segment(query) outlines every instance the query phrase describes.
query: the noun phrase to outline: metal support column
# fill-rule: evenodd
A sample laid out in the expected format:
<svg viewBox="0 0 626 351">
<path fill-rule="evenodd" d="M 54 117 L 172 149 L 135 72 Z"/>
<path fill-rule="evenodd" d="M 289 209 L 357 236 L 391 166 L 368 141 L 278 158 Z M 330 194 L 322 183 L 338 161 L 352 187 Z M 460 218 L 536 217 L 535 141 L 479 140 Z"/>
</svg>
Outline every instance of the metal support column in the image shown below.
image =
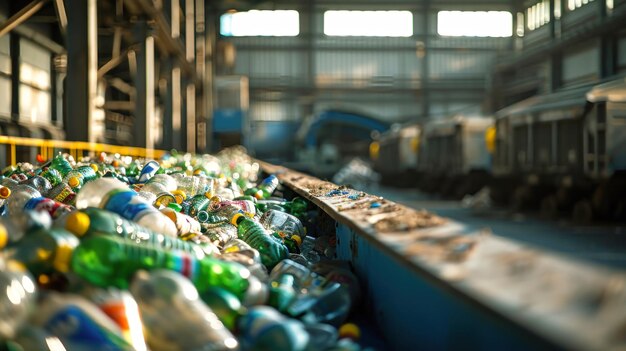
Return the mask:
<svg viewBox="0 0 626 351">
<path fill-rule="evenodd" d="M 206 14 L 205 18 L 206 24 L 206 43 L 205 72 L 205 84 L 204 89 L 206 116 L 205 120 L 206 148 L 207 152 L 213 151 L 213 112 L 215 108 L 214 95 L 215 97 L 215 63 L 214 56 L 216 52 L 217 34 L 219 30 L 219 13 L 215 10 L 206 5 L 205 10 Z"/>
<path fill-rule="evenodd" d="M 16 33 L 11 33 L 10 38 L 11 67 L 11 119 L 15 121 L 19 120 L 19 93 L 20 71 L 19 67 L 20 65 L 20 38 Z"/>
<path fill-rule="evenodd" d="M 68 140 L 89 141 L 93 142 L 95 137 L 91 131 L 92 125 L 91 121 L 95 108 L 95 102 L 97 83 L 97 6 L 97 0 L 66 0 L 68 23 L 67 31 L 68 35 L 67 42 L 67 80 L 66 89 L 67 109 L 66 134 Z"/>
<path fill-rule="evenodd" d="M 430 45 L 430 5 L 428 1 L 426 1 L 423 7 L 422 20 L 422 28 L 424 41 L 421 50 L 416 45 L 416 55 L 422 59 L 422 82 L 421 86 L 422 108 L 422 118 L 425 119 L 429 117 L 430 113 L 430 84 L 429 67 Z"/>
<path fill-rule="evenodd" d="M 185 116 L 186 120 L 186 152 L 195 153 L 196 149 L 196 113 L 195 109 L 196 103 L 196 91 L 195 82 L 192 78 L 187 80 L 185 88 L 186 94 Z M 194 0 L 185 0 L 185 42 L 186 60 L 193 63 L 195 54 L 195 29 Z"/>
<path fill-rule="evenodd" d="M 134 136 L 135 146 L 144 147 L 150 149 L 154 147 L 155 109 L 155 63 L 154 59 L 155 53 L 155 40 L 146 21 L 139 21 L 134 30 L 135 40 L 141 43 L 140 49 L 137 53 L 137 73 L 134 80 L 137 93 L 134 114 Z"/>
<path fill-rule="evenodd" d="M 206 92 L 208 89 L 208 83 L 206 75 L 206 28 L 205 7 L 204 0 L 195 0 L 195 53 L 197 82 L 196 95 L 196 148 L 198 153 L 203 153 L 207 152 L 206 118 L 207 114 L 206 105 Z"/>
</svg>

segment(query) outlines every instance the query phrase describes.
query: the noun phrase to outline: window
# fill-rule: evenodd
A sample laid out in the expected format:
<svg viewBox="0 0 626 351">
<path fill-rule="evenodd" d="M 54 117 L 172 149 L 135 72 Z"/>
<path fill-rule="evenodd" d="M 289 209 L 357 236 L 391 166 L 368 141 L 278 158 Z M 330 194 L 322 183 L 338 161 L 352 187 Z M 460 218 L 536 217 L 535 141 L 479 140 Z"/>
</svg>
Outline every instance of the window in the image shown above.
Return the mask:
<svg viewBox="0 0 626 351">
<path fill-rule="evenodd" d="M 567 5 L 568 10 L 571 11 L 572 11 L 585 5 L 589 3 L 595 1 L 593 0 L 568 0 Z"/>
<path fill-rule="evenodd" d="M 224 36 L 297 36 L 299 33 L 299 12 L 292 10 L 252 10 L 247 12 L 240 12 L 228 13 L 221 16 L 220 23 L 220 33 Z"/>
<path fill-rule="evenodd" d="M 27 40 L 20 40 L 20 60 L 19 109 L 20 119 L 41 123 L 50 123 L 51 119 L 51 53 L 43 48 Z"/>
<path fill-rule="evenodd" d="M 513 29 L 512 16 L 510 12 L 502 11 L 439 11 L 437 18 L 437 30 L 439 35 L 444 36 L 461 36 L 484 37 L 508 37 L 512 36 Z"/>
<path fill-rule="evenodd" d="M 356 36 L 379 37 L 409 37 L 413 35 L 413 17 L 411 11 L 326 11 L 324 14 L 324 34 L 330 36 Z"/>
<path fill-rule="evenodd" d="M 550 22 L 550 7 L 549 0 L 542 0 L 544 1 L 535 4 L 527 9 L 527 28 L 532 31 Z M 555 6 L 555 17 L 557 13 Z M 560 18 L 560 11 L 559 16 Z"/>
</svg>

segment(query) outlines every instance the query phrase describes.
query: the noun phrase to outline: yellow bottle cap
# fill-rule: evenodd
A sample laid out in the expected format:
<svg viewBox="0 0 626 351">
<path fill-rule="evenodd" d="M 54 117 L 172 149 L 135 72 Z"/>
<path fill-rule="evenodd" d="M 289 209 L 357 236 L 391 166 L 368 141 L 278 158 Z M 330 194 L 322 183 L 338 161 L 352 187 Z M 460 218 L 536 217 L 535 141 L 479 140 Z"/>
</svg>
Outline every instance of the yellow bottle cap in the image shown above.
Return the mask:
<svg viewBox="0 0 626 351">
<path fill-rule="evenodd" d="M 5 247 L 8 241 L 8 232 L 6 227 L 2 224 L 0 224 L 0 249 Z"/>
<path fill-rule="evenodd" d="M 94 164 L 90 164 L 90 167 L 96 172 L 98 172 L 99 168 L 98 165 Z"/>
<path fill-rule="evenodd" d="M 72 233 L 79 237 L 84 236 L 87 232 L 90 226 L 90 219 L 88 215 L 82 212 L 76 211 L 70 214 L 69 214 L 66 220 L 65 228 Z"/>
<path fill-rule="evenodd" d="M 68 185 L 73 188 L 76 187 L 78 187 L 80 185 L 80 181 L 79 181 L 78 177 L 71 177 L 68 181 Z"/>
<path fill-rule="evenodd" d="M 350 338 L 354 340 L 359 339 L 361 334 L 360 328 L 355 324 L 353 323 L 346 323 L 341 326 L 338 331 L 341 338 Z"/>
<path fill-rule="evenodd" d="M 205 197 L 206 197 L 210 199 L 212 199 L 214 196 L 213 192 L 209 191 L 207 191 L 206 193 L 205 191 L 205 195 L 204 193 Z"/>
<path fill-rule="evenodd" d="M 238 218 L 242 217 L 244 216 L 240 213 L 238 213 L 234 215 L 231 219 L 231 224 L 235 225 L 236 226 L 237 226 L 237 222 Z"/>
<path fill-rule="evenodd" d="M 180 190 L 175 190 L 170 193 L 175 197 L 177 203 L 180 204 L 184 201 L 187 197 L 184 191 Z"/>
<path fill-rule="evenodd" d="M 214 196 L 210 197 L 210 202 L 222 202 L 222 199 L 218 196 Z"/>
<path fill-rule="evenodd" d="M 301 246 L 302 240 L 300 236 L 298 235 L 292 235 L 291 238 L 292 240 L 296 241 L 296 242 L 299 248 Z"/>
<path fill-rule="evenodd" d="M 63 273 L 68 272 L 70 267 L 70 263 L 73 251 L 73 247 L 62 241 L 57 248 L 55 256 L 53 262 L 53 267 L 57 270 Z"/>
<path fill-rule="evenodd" d="M 3 199 L 7 199 L 11 194 L 11 190 L 9 188 L 5 187 L 1 187 L 0 190 L 0 198 Z"/>
</svg>

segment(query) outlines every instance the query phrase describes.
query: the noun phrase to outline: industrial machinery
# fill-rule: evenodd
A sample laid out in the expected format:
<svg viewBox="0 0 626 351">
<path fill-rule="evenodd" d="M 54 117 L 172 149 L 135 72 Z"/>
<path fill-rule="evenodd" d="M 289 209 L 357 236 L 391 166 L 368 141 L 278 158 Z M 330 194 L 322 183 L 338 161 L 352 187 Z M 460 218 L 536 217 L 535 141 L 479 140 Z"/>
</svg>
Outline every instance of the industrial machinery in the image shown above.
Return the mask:
<svg viewBox="0 0 626 351">
<path fill-rule="evenodd" d="M 298 163 L 290 166 L 321 177 L 330 177 L 351 160 L 356 157 L 368 158 L 368 147 L 372 141 L 372 134 L 384 132 L 389 128 L 389 124 L 375 118 L 352 112 L 333 110 L 327 110 L 308 118 L 303 122 L 296 136 L 296 155 Z"/>
<path fill-rule="evenodd" d="M 417 169 L 420 175 L 420 187 L 426 191 L 437 191 L 443 195 L 459 198 L 466 194 L 471 194 L 476 192 L 486 185 L 491 171 L 491 157 L 485 141 L 485 133 L 493 124 L 493 118 L 483 116 L 457 115 L 450 118 L 433 120 L 424 124 L 422 132 Z"/>
<path fill-rule="evenodd" d="M 562 211 L 572 211 L 573 220 L 587 222 L 596 217 L 611 219 L 625 218 L 626 172 L 626 79 L 620 79 L 594 86 L 585 86 L 552 94 L 533 97 L 496 112 L 496 146 L 493 173 L 503 186 L 495 186 L 493 195 L 496 200 L 509 201 L 515 209 L 540 208 L 543 215 L 551 217 Z"/>
<path fill-rule="evenodd" d="M 374 170 L 382 176 L 381 183 L 399 186 L 415 186 L 417 183 L 417 169 L 420 134 L 421 134 L 421 128 L 419 124 L 414 123 L 406 125 L 394 124 L 391 129 L 381 134 L 370 148 L 370 155 L 372 159 Z"/>
</svg>

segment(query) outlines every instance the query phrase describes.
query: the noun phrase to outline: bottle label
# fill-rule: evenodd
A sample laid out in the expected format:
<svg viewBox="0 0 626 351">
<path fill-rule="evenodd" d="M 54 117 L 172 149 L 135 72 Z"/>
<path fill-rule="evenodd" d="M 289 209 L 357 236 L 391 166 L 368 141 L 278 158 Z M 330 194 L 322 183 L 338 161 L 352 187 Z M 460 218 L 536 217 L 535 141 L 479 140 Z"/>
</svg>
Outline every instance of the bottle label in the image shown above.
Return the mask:
<svg viewBox="0 0 626 351">
<path fill-rule="evenodd" d="M 127 219 L 132 220 L 140 213 L 147 210 L 151 210 L 152 206 L 143 200 L 136 192 L 130 190 L 120 189 L 118 190 L 114 190 L 109 193 L 104 206 L 104 209 L 118 214 Z"/>
<path fill-rule="evenodd" d="M 94 350 L 114 350 L 125 349 L 129 347 L 121 337 L 117 336 L 111 331 L 107 330 L 96 322 L 93 317 L 81 308 L 75 305 L 70 304 L 56 312 L 45 325 L 45 328 L 53 334 L 59 336 L 62 341 L 66 341 L 75 346 L 88 346 Z"/>
<path fill-rule="evenodd" d="M 54 195 L 54 200 L 58 201 L 59 202 L 67 204 L 72 203 L 76 195 L 69 186 L 67 186 L 62 189 L 55 197 Z"/>
<path fill-rule="evenodd" d="M 57 201 L 48 198 L 40 197 L 36 197 L 38 198 L 33 198 L 26 203 L 24 207 L 25 210 L 32 210 L 36 211 L 41 212 L 45 211 L 49 213 L 54 220 L 64 213 L 72 210 L 72 208 Z"/>
<path fill-rule="evenodd" d="M 183 251 L 177 251 L 172 252 L 173 261 L 172 259 L 173 267 L 172 265 L 171 269 L 192 280 L 195 278 L 198 273 L 198 260 L 194 259 L 191 255 Z"/>
</svg>

